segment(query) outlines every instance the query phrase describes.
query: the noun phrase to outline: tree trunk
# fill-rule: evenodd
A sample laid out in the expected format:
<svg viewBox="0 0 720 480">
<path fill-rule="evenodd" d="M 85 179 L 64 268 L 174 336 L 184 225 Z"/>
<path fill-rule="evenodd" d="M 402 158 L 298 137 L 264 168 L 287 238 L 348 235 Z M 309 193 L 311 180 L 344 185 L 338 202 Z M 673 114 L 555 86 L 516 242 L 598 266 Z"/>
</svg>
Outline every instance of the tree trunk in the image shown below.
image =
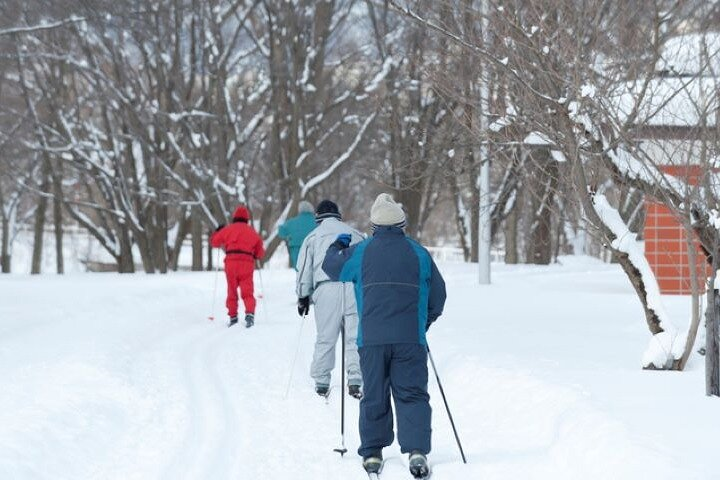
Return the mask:
<svg viewBox="0 0 720 480">
<path fill-rule="evenodd" d="M 9 247 L 10 227 L 8 218 L 2 218 L 2 243 L 0 251 L 0 264 L 2 273 L 11 273 L 11 268 L 10 264 L 11 258 L 9 252 Z"/>
<path fill-rule="evenodd" d="M 123 225 L 123 230 L 119 231 L 120 243 L 120 255 L 117 259 L 119 273 L 135 273 L 135 268 L 132 250 L 132 245 L 129 232 Z"/>
<path fill-rule="evenodd" d="M 698 251 L 694 241 L 696 236 L 692 233 L 692 226 L 688 224 L 690 222 L 684 222 L 686 241 L 690 271 L 691 291 L 691 321 L 687 336 L 683 353 L 680 359 L 675 361 L 674 368 L 681 371 L 685 368 L 693 349 L 699 328 L 701 315 L 699 303 L 700 291 L 700 285 L 697 264 L 697 259 Z"/>
<path fill-rule="evenodd" d="M 131 254 L 128 252 L 122 254 L 117 258 L 118 270 L 119 273 L 135 273 L 134 263 Z"/>
<path fill-rule="evenodd" d="M 552 251 L 551 216 L 550 209 L 542 208 L 539 215 L 535 218 L 536 224 L 531 234 L 528 256 L 528 262 L 537 265 L 547 265 L 551 263 L 552 257 Z"/>
<path fill-rule="evenodd" d="M 263 265 L 271 258 L 275 251 L 281 244 L 282 240 L 276 235 L 267 246 L 266 244 L 266 252 L 264 258 L 259 262 Z"/>
<path fill-rule="evenodd" d="M 720 396 L 720 346 L 718 340 L 718 323 L 720 320 L 720 291 L 711 288 L 708 292 L 708 303 L 706 323 L 706 351 L 705 358 L 706 380 L 706 395 L 711 396 Z M 713 282 L 717 274 L 713 274 L 712 278 Z"/>
<path fill-rule="evenodd" d="M 213 269 L 213 249 L 210 240 L 211 233 L 208 234 L 208 238 L 207 261 L 207 266 L 206 270 L 208 271 L 212 271 Z"/>
<path fill-rule="evenodd" d="M 518 245 L 518 231 L 520 191 L 519 189 L 516 193 L 516 198 L 514 204 L 505 221 L 505 264 L 519 264 Z"/>
<path fill-rule="evenodd" d="M 618 260 L 620 264 L 631 283 L 642 305 L 649 330 L 654 335 L 663 331 L 660 325 L 660 320 L 657 314 L 649 305 L 647 294 L 641 274 L 631 261 L 628 255 L 612 247 L 612 241 L 616 239 L 615 235 L 602 219 L 595 209 L 592 193 L 588 196 L 588 189 L 590 185 L 583 161 L 583 157 L 579 155 L 569 155 L 566 157 L 570 160 L 569 171 L 570 177 L 576 194 L 576 198 L 579 199 L 586 219 L 589 223 L 599 229 L 599 233 L 610 251 L 618 256 Z M 574 124 L 565 116 L 565 127 L 560 130 L 569 134 L 573 131 Z M 568 151 L 576 152 L 580 150 L 576 144 L 572 143 L 568 147 Z M 600 152 L 601 145 L 593 145 Z"/>
<path fill-rule="evenodd" d="M 199 209 L 193 209 L 191 219 L 192 262 L 191 271 L 202 271 L 203 267 L 203 257 L 202 259 L 203 250 L 202 221 L 200 217 Z"/>
<path fill-rule="evenodd" d="M 472 195 L 471 196 L 470 210 L 471 214 L 470 223 L 470 236 L 471 240 L 470 259 L 471 262 L 478 263 L 478 252 L 479 244 L 478 240 L 479 226 L 479 206 L 480 202 L 479 195 L 479 191 L 476 185 L 472 185 L 471 188 Z"/>
<path fill-rule="evenodd" d="M 60 172 L 60 162 L 57 162 L 52 176 L 53 190 L 53 213 L 56 259 L 56 269 L 58 274 L 64 274 L 64 260 L 63 237 L 63 221 L 62 208 L 63 204 L 62 179 Z"/>
<path fill-rule="evenodd" d="M 566 242 L 564 231 L 565 224 L 565 220 L 564 215 L 560 207 L 560 215 L 556 222 L 556 226 L 552 262 L 555 263 L 558 261 L 558 258 L 563 251 L 563 247 L 565 246 Z"/>
<path fill-rule="evenodd" d="M 454 207 L 456 228 L 460 239 L 460 243 L 463 253 L 463 257 L 466 262 L 470 260 L 470 246 L 468 243 L 469 238 L 466 223 L 467 219 L 466 217 L 467 213 L 464 209 L 462 197 L 462 194 L 458 185 L 456 172 L 449 179 Z"/>
<path fill-rule="evenodd" d="M 153 238 L 154 256 L 155 264 L 161 274 L 167 273 L 168 269 L 168 244 L 167 240 L 168 220 L 168 208 L 164 205 L 162 196 L 161 194 L 160 199 L 161 204 L 157 208 L 157 214 L 154 226 L 150 227 L 153 231 Z"/>
<path fill-rule="evenodd" d="M 179 220 L 177 233 L 173 247 L 169 252 L 169 269 L 177 272 L 179 263 L 179 258 L 185 239 L 190 231 L 192 222 L 192 217 L 187 215 L 187 211 L 183 211 L 179 214 L 183 217 Z"/>
<path fill-rule="evenodd" d="M 402 190 L 398 193 L 396 198 L 403 206 L 407 214 L 407 221 L 406 232 L 408 236 L 415 238 L 419 238 L 420 217 L 421 213 L 422 193 L 418 190 L 417 186 L 414 185 Z"/>
<path fill-rule="evenodd" d="M 720 293 L 715 287 L 720 259 L 714 254 L 712 262 L 712 273 L 709 283 L 707 298 L 706 321 L 705 371 L 706 375 L 706 395 L 711 396 L 720 396 L 720 340 L 718 336 L 720 332 L 719 326 L 720 320 Z M 713 244 L 715 253 L 718 249 L 718 237 L 716 232 Z"/>
<path fill-rule="evenodd" d="M 536 152 L 536 162 L 544 167 L 539 170 L 534 183 L 536 187 L 532 204 L 533 212 L 531 233 L 527 259 L 529 263 L 544 265 L 550 264 L 552 260 L 552 206 L 554 199 L 554 194 L 557 187 L 558 179 L 557 163 L 552 158 L 548 149 L 544 149 Z"/>
<path fill-rule="evenodd" d="M 151 274 L 156 272 L 155 263 L 153 257 L 153 246 L 152 241 L 148 239 L 148 234 L 149 228 L 146 226 L 146 231 L 139 234 L 136 231 L 136 241 L 145 273 Z"/>
<path fill-rule="evenodd" d="M 45 195 L 40 195 L 38 201 L 37 209 L 35 213 L 34 236 L 31 269 L 31 274 L 37 274 L 41 273 L 45 220 L 46 220 L 47 198 Z M 42 192 L 47 192 L 49 188 L 47 171 L 46 167 L 43 167 L 43 182 L 41 188 Z"/>
</svg>

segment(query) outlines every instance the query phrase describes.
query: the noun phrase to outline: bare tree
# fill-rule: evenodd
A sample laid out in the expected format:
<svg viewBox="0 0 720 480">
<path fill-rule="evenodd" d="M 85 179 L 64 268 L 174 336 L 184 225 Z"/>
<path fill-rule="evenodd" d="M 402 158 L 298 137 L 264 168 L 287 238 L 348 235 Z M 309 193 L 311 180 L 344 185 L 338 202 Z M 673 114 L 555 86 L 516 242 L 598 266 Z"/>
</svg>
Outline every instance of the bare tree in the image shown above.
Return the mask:
<svg viewBox="0 0 720 480">
<path fill-rule="evenodd" d="M 607 207 L 598 213 L 596 191 L 598 186 L 609 180 L 660 199 L 681 216 L 690 214 L 686 188 L 666 175 L 643 149 L 635 148 L 639 126 L 646 121 L 648 98 L 653 111 L 658 111 L 657 96 L 648 92 L 657 77 L 657 67 L 663 45 L 678 29 L 700 17 L 691 5 L 679 5 L 672 2 L 638 2 L 632 10 L 606 1 L 580 8 L 572 3 L 539 2 L 491 2 L 489 20 L 499 40 L 491 51 L 462 30 L 419 13 L 416 2 L 390 2 L 410 19 L 463 47 L 463 55 L 482 57 L 507 81 L 506 109 L 495 109 L 496 120 L 506 132 L 535 132 L 547 141 L 550 150 L 558 152 L 567 163 L 566 174 L 548 172 L 548 177 L 559 179 L 558 188 L 579 204 L 592 232 L 604 241 L 628 276 L 644 308 L 648 327 L 654 336 L 651 343 L 662 343 L 666 356 L 654 363 L 657 368 L 677 368 L 678 353 L 672 349 L 678 333 L 655 300 L 656 289 L 649 288 L 655 277 L 642 264 L 643 260 L 618 237 L 616 225 L 608 224 L 604 215 L 612 210 Z M 703 202 L 704 220 L 694 221 L 693 230 L 711 252 L 716 230 L 706 225 L 714 205 Z M 479 14 L 478 4 L 447 2 L 455 8 L 471 8 Z M 685 88 L 682 81 L 671 90 L 669 98 L 675 98 Z M 507 139 L 519 138 L 516 133 Z"/>
<path fill-rule="evenodd" d="M 296 210 L 299 201 L 313 194 L 320 186 L 342 170 L 347 170 L 362 148 L 377 114 L 373 100 L 378 84 L 388 72 L 369 57 L 355 22 L 359 14 L 353 1 L 326 2 L 300 1 L 293 4 L 279 0 L 266 0 L 262 2 L 263 22 L 255 21 L 254 37 L 261 47 L 270 81 L 270 111 L 273 120 L 267 135 L 270 188 L 263 193 L 267 201 L 264 205 L 262 229 L 266 234 L 268 255 L 272 254 L 279 243 L 276 227 Z"/>
</svg>

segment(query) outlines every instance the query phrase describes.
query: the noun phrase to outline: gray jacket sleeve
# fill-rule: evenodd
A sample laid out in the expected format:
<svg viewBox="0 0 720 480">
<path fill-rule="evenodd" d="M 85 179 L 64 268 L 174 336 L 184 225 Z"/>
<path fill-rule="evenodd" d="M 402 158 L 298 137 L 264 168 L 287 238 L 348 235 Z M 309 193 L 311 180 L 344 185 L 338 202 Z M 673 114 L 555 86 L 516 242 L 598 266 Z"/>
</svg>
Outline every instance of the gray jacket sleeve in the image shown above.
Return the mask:
<svg viewBox="0 0 720 480">
<path fill-rule="evenodd" d="M 301 246 L 296 264 L 297 268 L 296 293 L 299 298 L 310 296 L 313 292 L 314 280 L 313 276 L 314 268 L 313 247 L 312 249 L 314 235 L 311 232 L 304 240 Z"/>
</svg>

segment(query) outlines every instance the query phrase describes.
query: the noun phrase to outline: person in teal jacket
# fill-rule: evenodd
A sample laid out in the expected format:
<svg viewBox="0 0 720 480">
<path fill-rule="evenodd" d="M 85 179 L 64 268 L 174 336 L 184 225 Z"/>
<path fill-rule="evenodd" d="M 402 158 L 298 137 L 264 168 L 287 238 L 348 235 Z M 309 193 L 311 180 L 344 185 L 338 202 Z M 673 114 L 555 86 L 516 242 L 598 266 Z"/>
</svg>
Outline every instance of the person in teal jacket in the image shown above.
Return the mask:
<svg viewBox="0 0 720 480">
<path fill-rule="evenodd" d="M 316 227 L 316 223 L 313 206 L 307 201 L 301 201 L 298 207 L 298 215 L 289 219 L 279 227 L 278 236 L 282 239 L 286 241 L 290 259 L 291 267 L 295 269 L 300 249 L 303 241 L 310 232 Z"/>
</svg>

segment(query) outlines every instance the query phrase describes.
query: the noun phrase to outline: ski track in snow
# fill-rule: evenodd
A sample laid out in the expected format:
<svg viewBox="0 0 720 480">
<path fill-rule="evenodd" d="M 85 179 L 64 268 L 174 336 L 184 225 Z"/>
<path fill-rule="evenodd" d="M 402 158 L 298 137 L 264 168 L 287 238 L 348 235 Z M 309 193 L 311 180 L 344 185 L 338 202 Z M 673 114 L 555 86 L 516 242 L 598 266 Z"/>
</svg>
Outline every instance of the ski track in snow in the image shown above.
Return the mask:
<svg viewBox="0 0 720 480">
<path fill-rule="evenodd" d="M 345 458 L 331 451 L 339 445 L 340 382 L 337 362 L 329 404 L 315 395 L 308 374 L 315 332 L 311 314 L 304 324 L 289 397 L 284 398 L 300 325 L 294 306 L 292 271 L 274 269 L 264 273 L 266 290 L 258 308 L 255 328 L 225 327 L 220 288 L 213 323 L 207 320 L 213 277 L 209 273 L 160 276 L 98 274 L 31 277 L 0 277 L 0 376 L 8 381 L 0 396 L 0 479 L 270 479 L 367 479 L 356 456 L 358 401 L 346 397 Z M 660 424 L 669 406 L 708 412 L 701 390 L 687 392 L 686 402 L 638 397 L 647 389 L 655 394 L 679 388 L 640 370 L 622 351 L 616 356 L 601 343 L 617 338 L 639 339 L 636 353 L 628 340 L 630 354 L 641 354 L 643 339 L 642 323 L 636 330 L 605 319 L 609 307 L 636 317 L 631 291 L 616 286 L 623 276 L 612 268 L 595 264 L 566 267 L 499 269 L 493 286 L 483 290 L 473 284 L 474 271 L 470 265 L 440 265 L 448 281 L 449 301 L 445 314 L 428 336 L 469 463 L 463 466 L 432 370 L 430 388 L 433 415 L 432 479 L 705 479 L 713 478 L 703 466 L 683 458 L 712 429 L 696 423 L 697 432 L 676 433 L 685 452 L 633 419 L 639 410 L 649 410 Z M 386 449 L 382 480 L 411 479 L 397 443 Z M 597 318 L 584 322 L 574 317 L 574 302 L 562 307 L 570 287 L 579 303 L 597 302 Z M 576 341 L 614 329 L 621 331 L 594 344 Z M 681 379 L 684 388 L 698 376 L 690 372 Z M 30 295 L 39 289 L 44 293 L 40 302 Z M 516 301 L 521 290 L 525 301 Z"/>
<path fill-rule="evenodd" d="M 190 421 L 180 449 L 176 453 L 174 460 L 167 465 L 168 471 L 164 478 L 198 478 L 203 477 L 220 478 L 224 472 L 237 473 L 237 455 L 233 455 L 234 443 L 230 443 L 229 439 L 240 438 L 238 412 L 219 371 L 221 367 L 220 363 L 221 343 L 224 334 L 237 332 L 212 332 L 209 336 L 205 331 L 205 337 L 192 338 L 183 345 L 178 360 L 184 359 L 187 367 L 184 371 L 185 380 L 183 385 L 187 392 L 187 404 L 186 413 Z"/>
</svg>

